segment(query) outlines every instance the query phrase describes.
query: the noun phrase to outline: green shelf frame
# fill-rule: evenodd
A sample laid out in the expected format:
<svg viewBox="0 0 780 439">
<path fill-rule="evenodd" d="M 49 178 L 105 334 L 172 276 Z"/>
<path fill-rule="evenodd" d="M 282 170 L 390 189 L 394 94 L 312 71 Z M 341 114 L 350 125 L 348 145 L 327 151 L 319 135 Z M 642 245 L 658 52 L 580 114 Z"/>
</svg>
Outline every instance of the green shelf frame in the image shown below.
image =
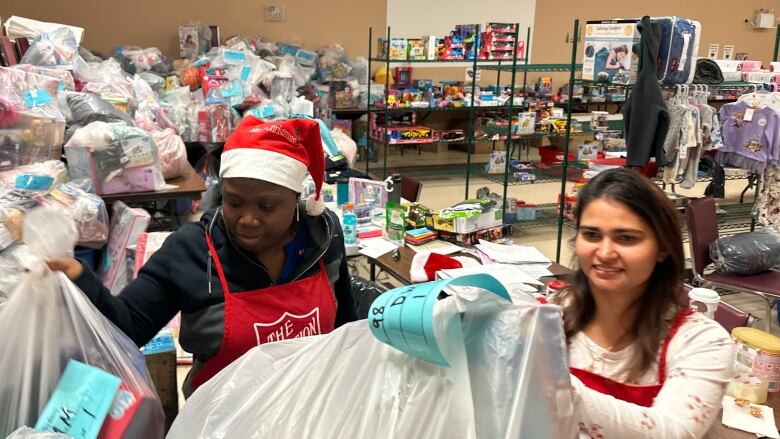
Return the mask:
<svg viewBox="0 0 780 439">
<path fill-rule="evenodd" d="M 440 59 L 434 60 L 415 60 L 389 59 L 372 57 L 368 61 L 382 63 L 388 62 L 393 65 L 398 64 L 418 64 L 422 63 L 431 64 L 440 64 L 444 65 L 451 64 L 461 64 L 465 63 L 472 64 L 476 61 L 477 66 L 491 66 L 500 63 L 512 63 L 512 59 L 506 59 L 500 60 L 496 59 L 492 60 L 486 59 L 463 59 L 441 60 Z M 517 62 L 525 62 L 525 59 L 518 59 Z"/>
<path fill-rule="evenodd" d="M 729 81 L 718 84 L 689 84 L 689 86 L 694 85 L 707 85 L 710 90 L 723 90 L 738 89 L 750 87 L 760 87 L 762 84 L 738 81 Z M 585 86 L 592 86 L 596 87 L 600 86 L 608 88 L 631 89 L 636 84 L 619 84 L 603 83 L 595 81 L 576 79 L 575 83 Z M 674 85 L 660 84 L 661 90 L 676 90 L 678 86 Z"/>
<path fill-rule="evenodd" d="M 513 106 L 504 105 L 500 106 L 483 106 L 443 107 L 419 107 L 397 108 L 386 109 L 381 107 L 371 107 L 371 113 L 381 113 L 394 114 L 414 112 L 440 112 L 463 111 L 501 111 L 514 110 L 521 111 L 524 109 L 519 106 Z"/>
<path fill-rule="evenodd" d="M 492 65 L 480 67 L 484 70 L 508 72 L 514 71 L 527 72 L 569 72 L 572 68 L 571 64 L 565 63 L 566 64 L 550 63 L 543 63 L 539 64 L 517 64 L 516 68 L 511 65 Z M 582 64 L 575 64 L 575 70 L 582 70 Z M 520 62 L 523 60 L 517 60 Z"/>
</svg>

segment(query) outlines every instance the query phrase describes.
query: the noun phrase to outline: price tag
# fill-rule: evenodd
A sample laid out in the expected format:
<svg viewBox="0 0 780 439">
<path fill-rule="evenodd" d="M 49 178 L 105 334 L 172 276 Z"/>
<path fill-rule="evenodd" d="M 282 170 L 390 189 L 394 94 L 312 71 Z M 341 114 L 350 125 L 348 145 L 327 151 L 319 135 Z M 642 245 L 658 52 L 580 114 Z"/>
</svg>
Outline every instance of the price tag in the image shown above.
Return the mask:
<svg viewBox="0 0 780 439">
<path fill-rule="evenodd" d="M 442 353 L 438 344 L 434 328 L 434 308 L 440 293 L 446 286 L 464 286 L 479 287 L 511 302 L 510 295 L 503 285 L 494 277 L 486 274 L 474 274 L 451 279 L 441 280 L 397 288 L 380 295 L 373 303 L 369 312 L 368 322 L 373 335 L 383 342 L 410 355 L 440 366 L 449 367 L 449 363 Z"/>
<path fill-rule="evenodd" d="M 747 122 L 748 122 L 752 121 L 754 113 L 754 109 L 752 108 L 747 108 L 744 114 L 743 120 Z"/>
</svg>

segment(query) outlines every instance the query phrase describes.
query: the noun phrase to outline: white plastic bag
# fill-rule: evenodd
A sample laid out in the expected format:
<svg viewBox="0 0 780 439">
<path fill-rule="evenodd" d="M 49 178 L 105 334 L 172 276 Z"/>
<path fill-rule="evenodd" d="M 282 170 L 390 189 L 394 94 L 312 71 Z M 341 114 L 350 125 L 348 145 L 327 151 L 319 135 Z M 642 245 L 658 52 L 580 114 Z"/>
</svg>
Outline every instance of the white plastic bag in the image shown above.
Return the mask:
<svg viewBox="0 0 780 439">
<path fill-rule="evenodd" d="M 51 32 L 63 27 L 70 29 L 79 43 L 82 41 L 84 30 L 83 28 L 56 23 L 45 22 L 17 16 L 11 16 L 6 20 L 4 24 L 7 36 L 12 39 L 23 37 L 33 38 L 46 32 Z"/>
<path fill-rule="evenodd" d="M 4 374 L 0 384 L 0 437 L 4 437 L 21 426 L 35 425 L 39 415 L 49 399 L 65 367 L 70 360 L 76 360 L 101 369 L 120 378 L 122 384 L 113 404 L 121 404 L 125 410 L 113 410 L 102 427 L 124 415 L 130 429 L 122 437 L 140 437 L 159 438 L 163 435 L 164 415 L 141 353 L 131 340 L 105 318 L 64 274 L 53 272 L 46 267 L 44 259 L 65 256 L 75 243 L 76 229 L 67 217 L 60 212 L 46 207 L 32 210 L 25 221 L 25 241 L 30 249 L 24 263 L 27 270 L 18 286 L 0 311 L 0 350 L 4 353 L 0 358 L 0 370 Z"/>
<path fill-rule="evenodd" d="M 195 391 L 175 421 L 168 435 L 169 439 L 201 437 L 346 438 L 573 438 L 577 433 L 572 403 L 564 337 L 559 309 L 551 305 L 541 305 L 532 300 L 513 305 L 477 289 L 469 288 L 436 303 L 437 289 L 426 295 L 435 305 L 433 324 L 436 343 L 450 367 L 442 367 L 414 357 L 383 343 L 373 336 L 369 327 L 375 320 L 352 322 L 327 335 L 291 339 L 254 348 Z M 378 301 L 390 293 L 387 306 L 398 304 L 401 293 L 412 303 L 414 293 L 404 287 L 383 294 Z M 391 313 L 374 302 L 369 319 L 380 314 L 389 321 Z M 418 333 L 406 332 L 406 337 L 424 338 Z"/>
</svg>

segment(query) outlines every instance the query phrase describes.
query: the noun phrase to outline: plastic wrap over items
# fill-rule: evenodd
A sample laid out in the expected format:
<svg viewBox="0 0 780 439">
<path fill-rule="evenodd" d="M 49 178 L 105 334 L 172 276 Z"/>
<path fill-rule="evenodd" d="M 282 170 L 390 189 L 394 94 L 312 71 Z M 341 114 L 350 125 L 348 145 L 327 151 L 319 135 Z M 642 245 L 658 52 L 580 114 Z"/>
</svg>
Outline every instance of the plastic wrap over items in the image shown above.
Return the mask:
<svg viewBox="0 0 780 439">
<path fill-rule="evenodd" d="M 714 263 L 716 272 L 726 274 L 753 275 L 774 268 L 780 268 L 780 236 L 766 231 L 757 231 L 738 234 L 718 239 L 710 244 L 710 256 Z"/>
<path fill-rule="evenodd" d="M 141 353 L 131 340 L 104 317 L 63 273 L 51 272 L 43 261 L 50 258 L 62 257 L 72 250 L 76 237 L 76 230 L 69 218 L 60 212 L 42 207 L 30 212 L 25 221 L 24 238 L 30 250 L 23 264 L 27 270 L 8 300 L 0 309 L 0 348 L 3 352 L 0 362 L 3 378 L 0 382 L 0 437 L 5 437 L 22 426 L 35 426 L 36 430 L 53 431 L 51 424 L 67 433 L 70 425 L 78 425 L 80 430 L 101 431 L 101 437 L 124 438 L 162 438 L 164 426 L 164 415 Z M 82 363 L 83 368 L 109 377 L 116 387 L 111 388 L 89 387 L 88 377 L 80 376 L 70 389 L 61 388 L 67 371 L 75 361 Z M 80 408 L 94 410 L 98 398 L 109 407 L 102 415 L 87 420 L 78 417 Z M 62 417 L 45 415 L 55 408 Z"/>
<path fill-rule="evenodd" d="M 153 191 L 166 187 L 161 171 L 158 149 L 149 133 L 138 128 L 119 123 L 108 123 L 96 121 L 76 131 L 65 146 L 69 172 L 72 179 L 90 179 L 95 185 L 96 193 L 100 195 Z"/>
<path fill-rule="evenodd" d="M 511 304 L 507 290 L 492 276 L 478 274 L 394 289 L 378 297 L 370 308 L 369 319 L 345 325 L 328 335 L 294 338 L 305 334 L 305 326 L 289 333 L 288 339 L 254 348 L 195 391 L 177 418 L 167 438 L 173 439 L 199 437 L 350 438 L 572 438 L 577 436 L 560 311 L 556 306 L 538 304 L 529 296 Z M 436 301 L 444 288 L 454 295 Z"/>
</svg>

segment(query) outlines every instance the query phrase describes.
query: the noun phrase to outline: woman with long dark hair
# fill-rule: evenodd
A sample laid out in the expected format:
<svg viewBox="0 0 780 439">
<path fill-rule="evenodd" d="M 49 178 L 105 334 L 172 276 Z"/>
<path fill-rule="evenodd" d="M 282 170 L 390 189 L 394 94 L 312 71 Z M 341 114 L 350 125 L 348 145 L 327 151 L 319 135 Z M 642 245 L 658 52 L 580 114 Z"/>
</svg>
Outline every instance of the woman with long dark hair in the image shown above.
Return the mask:
<svg viewBox="0 0 780 439">
<path fill-rule="evenodd" d="M 717 416 L 724 391 L 732 372 L 734 348 L 728 333 L 717 323 L 678 305 L 684 266 L 684 257 L 678 213 L 663 192 L 642 175 L 627 169 L 616 169 L 600 173 L 579 192 L 575 252 L 579 268 L 573 285 L 562 301 L 576 409 L 582 431 L 593 437 L 650 438 L 698 438 L 703 436 Z"/>
</svg>

